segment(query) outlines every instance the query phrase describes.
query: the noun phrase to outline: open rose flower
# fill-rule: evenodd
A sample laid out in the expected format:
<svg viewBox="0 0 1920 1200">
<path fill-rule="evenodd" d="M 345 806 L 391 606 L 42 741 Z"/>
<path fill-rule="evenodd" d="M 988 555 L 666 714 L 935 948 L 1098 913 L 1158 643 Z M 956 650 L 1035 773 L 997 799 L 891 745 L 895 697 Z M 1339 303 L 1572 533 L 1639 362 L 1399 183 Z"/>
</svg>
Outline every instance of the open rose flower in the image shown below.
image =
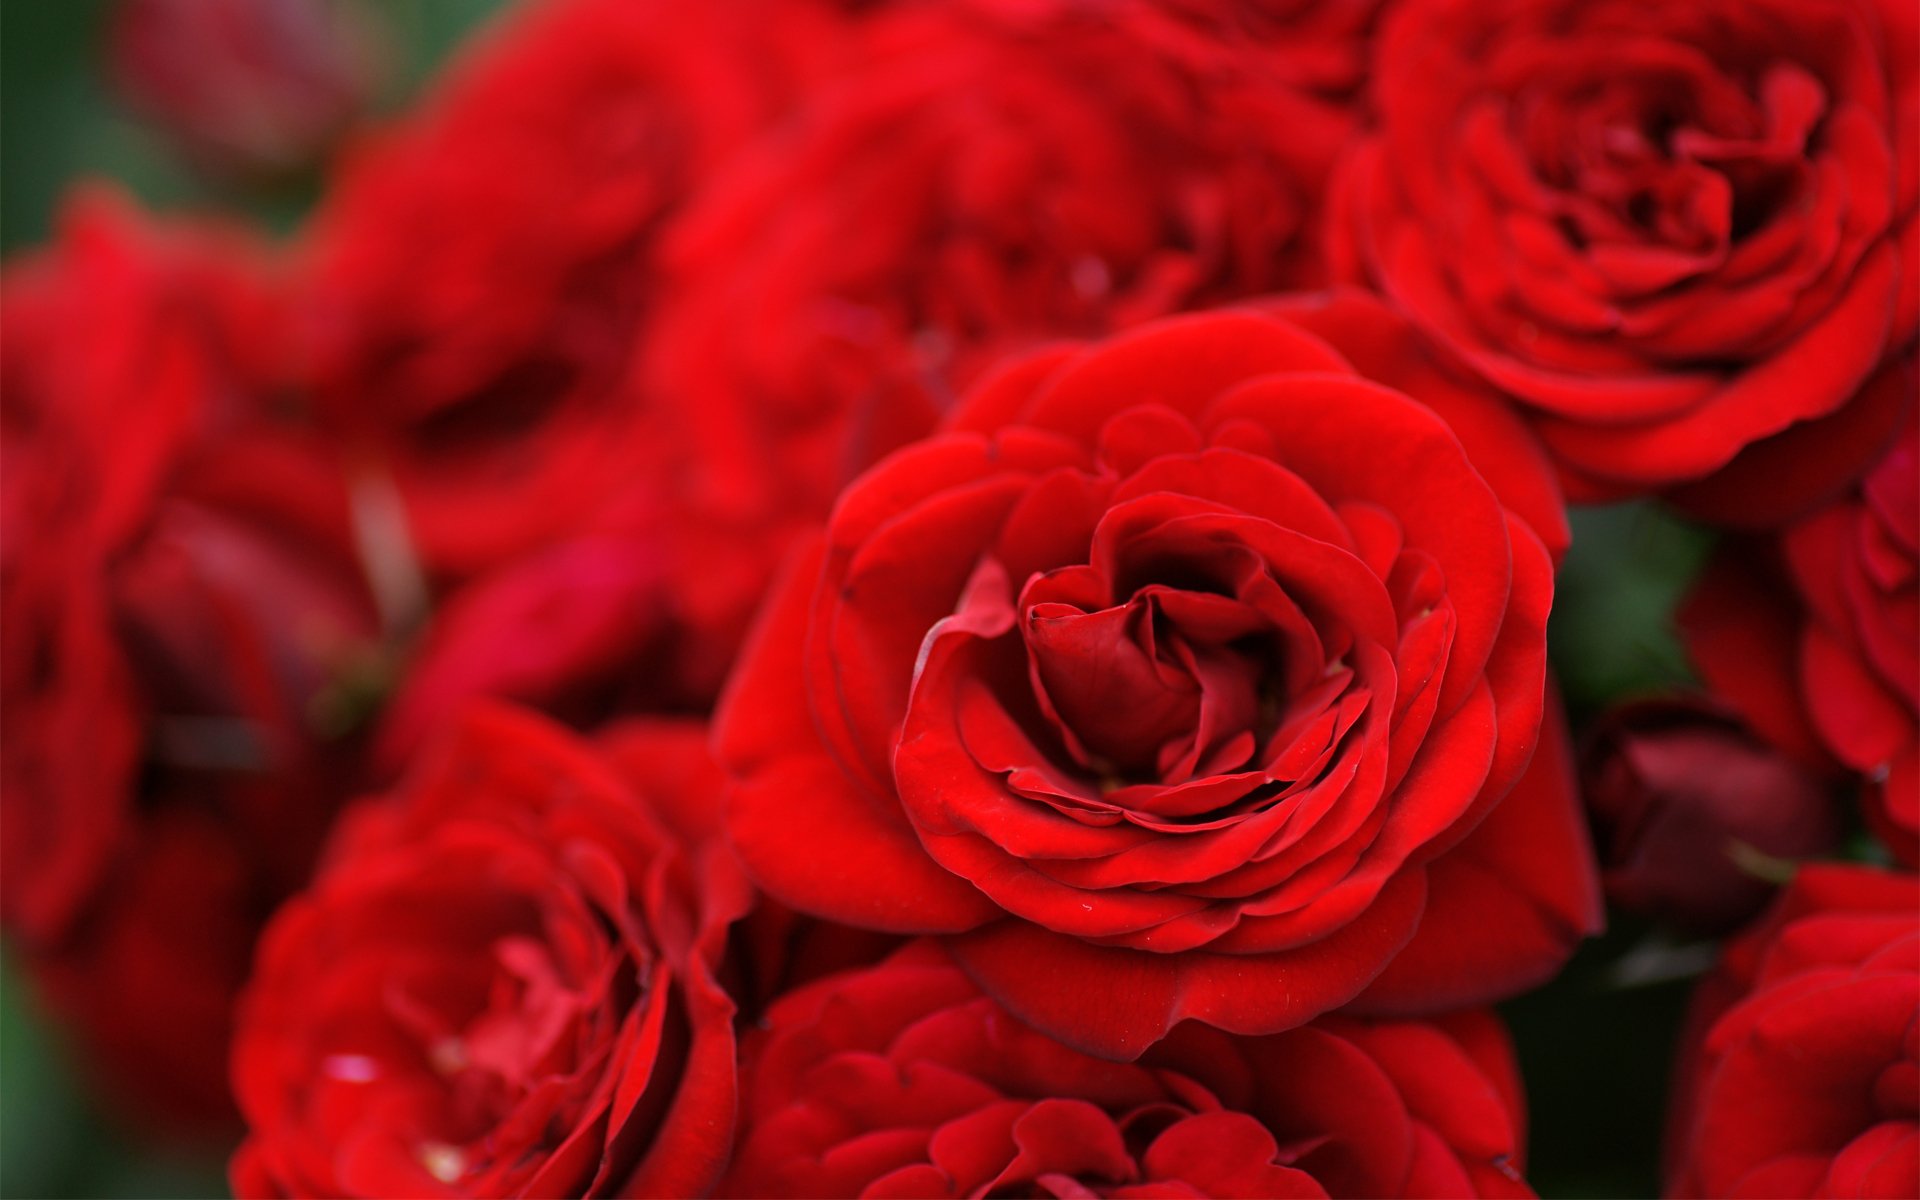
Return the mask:
<svg viewBox="0 0 1920 1200">
<path fill-rule="evenodd" d="M 1721 517 L 1755 523 L 1781 521 L 1847 481 L 1893 430 L 1897 410 L 1860 389 L 1884 356 L 1913 337 L 1912 274 L 1915 212 L 1913 6 L 1869 0 L 1713 0 L 1662 7 L 1626 0 L 1406 0 L 1384 18 L 1372 66 L 1375 130 L 1345 162 L 1329 207 L 1342 273 L 1374 283 L 1456 360 L 1502 388 L 1527 410 L 1578 500 L 1665 490 L 1716 473 L 1749 446 L 1792 470 L 1739 473 L 1740 487 L 1700 497 Z"/>
<path fill-rule="evenodd" d="M 108 1094 L 170 1124 L 228 1112 L 218 1054 L 180 1052 L 224 1044 L 228 998 L 246 969 L 252 933 L 274 903 L 302 882 L 353 767 L 352 745 L 315 718 L 344 664 L 362 652 L 374 619 L 349 543 L 346 493 L 321 452 L 271 417 L 286 330 L 262 248 L 235 230 L 150 221 L 107 192 L 83 192 L 64 209 L 56 245 L 8 265 L 0 291 L 0 709 L 0 913 L 13 951 L 59 1000 L 57 1013 L 82 1025 L 82 1056 L 118 1081 Z"/>
<path fill-rule="evenodd" d="M 1312 94 L 1307 71 L 1289 72 L 1276 63 L 1282 46 L 1302 60 L 1350 58 L 1358 38 L 1309 19 L 1203 3 L 957 0 L 881 8 L 861 24 L 855 68 L 814 94 L 795 120 L 754 143 L 702 192 L 662 237 L 663 293 L 672 297 L 645 331 L 641 385 L 685 514 L 675 518 L 717 570 L 748 560 L 765 565 L 713 600 L 707 622 L 723 630 L 744 624 L 794 533 L 823 517 L 841 485 L 886 452 L 925 432 L 983 370 L 1008 351 L 1063 336 L 1092 336 L 1168 313 L 1324 280 L 1316 229 L 1324 178 L 1352 120 L 1349 107 Z"/>
<path fill-rule="evenodd" d="M 655 297 L 653 243 L 661 223 L 727 154 L 777 114 L 835 44 L 836 18 L 807 0 L 771 5 L 731 0 L 555 0 L 521 5 L 475 40 L 420 109 L 347 162 L 308 236 L 312 350 L 322 409 L 372 471 L 392 472 L 417 546 L 435 580 L 452 580 L 490 568 L 575 530 L 634 478 L 648 439 L 635 431 L 623 380 L 632 342 Z"/>
<path fill-rule="evenodd" d="M 1810 763 L 1842 766 L 1862 778 L 1869 824 L 1906 863 L 1920 862 L 1920 450 L 1911 425 L 1849 495 L 1788 527 L 1767 554 L 1731 550 L 1718 558 L 1694 588 L 1680 614 L 1690 652 L 1708 681 L 1776 744 Z"/>
<path fill-rule="evenodd" d="M 719 1193 L 734 1196 L 1116 1196 L 1406 1197 L 1531 1196 L 1521 1178 L 1525 1118 L 1518 1077 L 1503 1029 L 1489 1012 L 1466 1012 L 1430 1022 L 1375 1022 L 1331 1017 L 1277 1036 L 1242 1039 L 1189 1024 L 1133 1065 L 1092 1059 L 1015 1021 L 930 943 L 919 942 L 876 967 L 820 981 L 779 1000 L 744 1047 L 741 1147 Z"/>
<path fill-rule="evenodd" d="M 714 976 L 729 924 L 745 907 L 749 895 L 717 830 L 716 781 L 698 725 L 653 723 L 618 727 L 598 751 L 531 713 L 477 707 L 418 761 L 395 793 L 347 815 L 315 886 L 283 908 L 263 939 L 234 1046 L 232 1079 L 251 1133 L 232 1164 L 239 1195 L 470 1196 L 695 1195 L 709 1186 L 727 1156 L 735 1106 L 733 1006 Z"/>
<path fill-rule="evenodd" d="M 1670 1121 L 1667 1194 L 1678 1197 L 1907 1196 L 1920 1178 L 1920 1044 L 1915 1015 L 1920 1008 L 1920 879 L 1850 865 L 1805 867 L 1759 925 L 1727 947 L 1721 965 L 1696 996 Z"/>
<path fill-rule="evenodd" d="M 957 407 L 944 432 L 891 456 L 846 489 L 825 532 L 776 588 L 719 716 L 721 759 L 734 775 L 729 828 L 750 869 L 773 895 L 805 911 L 868 928 L 942 935 L 989 993 L 1052 1035 L 1097 1053 L 1133 1057 L 1186 1017 L 1241 1032 L 1275 1033 L 1360 996 L 1375 1009 L 1407 1011 L 1479 1002 L 1544 980 L 1597 919 L 1596 886 L 1556 717 L 1541 738 L 1551 561 L 1534 530 L 1505 506 L 1436 410 L 1363 377 L 1325 342 L 1278 318 L 1231 310 L 1159 322 L 1090 348 L 1060 348 L 1006 368 Z M 1521 437 L 1505 447 L 1505 469 L 1521 471 L 1536 451 Z M 1434 403 L 1467 411 L 1468 393 L 1435 390 Z"/>
</svg>

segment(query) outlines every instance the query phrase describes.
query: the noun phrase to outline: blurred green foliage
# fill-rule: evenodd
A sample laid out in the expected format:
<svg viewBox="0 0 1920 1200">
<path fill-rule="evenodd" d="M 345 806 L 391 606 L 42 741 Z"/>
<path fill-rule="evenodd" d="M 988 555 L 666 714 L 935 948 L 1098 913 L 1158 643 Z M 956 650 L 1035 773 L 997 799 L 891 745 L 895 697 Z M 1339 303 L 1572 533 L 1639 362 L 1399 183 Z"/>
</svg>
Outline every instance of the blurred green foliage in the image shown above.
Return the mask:
<svg viewBox="0 0 1920 1200">
<path fill-rule="evenodd" d="M 159 209 L 208 208 L 239 210 L 276 229 L 287 229 L 308 207 L 317 189 L 317 180 L 298 181 L 276 195 L 236 194 L 194 173 L 118 103 L 101 69 L 101 47 L 113 0 L 5 0 L 0 5 L 0 249 L 10 250 L 45 238 L 62 191 L 75 179 L 92 176 L 116 179 L 149 204 Z M 370 11 L 386 33 L 391 52 L 381 107 L 391 112 L 403 105 L 465 35 L 505 0 L 346 0 Z"/>
<path fill-rule="evenodd" d="M 1610 702 L 1690 682 L 1693 674 L 1672 622 L 1672 611 L 1704 564 L 1713 544 L 1713 534 L 1649 502 L 1572 510 L 1573 546 L 1558 576 L 1549 632 L 1551 658 L 1576 724 Z"/>
</svg>

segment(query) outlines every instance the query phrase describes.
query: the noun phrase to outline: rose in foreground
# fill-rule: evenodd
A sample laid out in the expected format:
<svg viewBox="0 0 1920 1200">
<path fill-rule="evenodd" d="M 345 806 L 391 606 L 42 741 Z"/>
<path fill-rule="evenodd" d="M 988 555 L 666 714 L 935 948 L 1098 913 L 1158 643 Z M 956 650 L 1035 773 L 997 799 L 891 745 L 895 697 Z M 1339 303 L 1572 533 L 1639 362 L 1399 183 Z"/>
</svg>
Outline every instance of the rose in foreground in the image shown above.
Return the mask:
<svg viewBox="0 0 1920 1200">
<path fill-rule="evenodd" d="M 1670 1127 L 1668 1194 L 1678 1196 L 1910 1196 L 1920 1173 L 1920 1059 L 1915 1014 L 1920 1007 L 1920 882 L 1913 876 L 1851 866 L 1806 867 L 1758 926 L 1728 946 L 1720 967 L 1696 996 Z"/>
<path fill-rule="evenodd" d="M 1572 794 L 1558 714 L 1542 729 L 1551 560 L 1533 529 L 1504 505 L 1436 410 L 1371 381 L 1299 325 L 1245 311 L 1159 322 L 1092 348 L 1062 348 L 1009 367 L 962 402 L 943 433 L 895 454 L 847 488 L 826 531 L 775 590 L 718 718 L 722 762 L 733 772 L 729 828 L 751 871 L 778 898 L 804 911 L 866 928 L 941 935 L 991 995 L 1054 1036 L 1095 1053 L 1133 1057 L 1186 1017 L 1249 1034 L 1278 1032 L 1359 997 L 1374 1010 L 1409 1011 L 1477 1003 L 1545 980 L 1598 918 L 1594 869 Z M 1476 440 L 1524 475 L 1534 448 L 1482 422 Z M 1436 388 L 1433 403 L 1472 416 L 1472 394 Z"/>
<path fill-rule="evenodd" d="M 598 751 L 531 713 L 478 708 L 421 758 L 397 792 L 347 815 L 315 886 L 286 905 L 264 936 L 233 1048 L 233 1083 L 251 1133 L 232 1163 L 233 1188 L 241 1195 L 693 1195 L 708 1187 L 726 1159 L 735 1107 L 733 1005 L 714 978 L 729 922 L 745 908 L 749 895 L 714 827 L 715 778 L 698 725 L 617 726 Z"/>
<path fill-rule="evenodd" d="M 1374 282 L 1439 346 L 1523 404 L 1578 499 L 1597 500 L 1666 489 L 1716 473 L 1752 446 L 1770 469 L 1738 468 L 1717 487 L 1687 496 L 1721 519 L 1777 523 L 1846 482 L 1893 430 L 1898 408 L 1884 392 L 1860 390 L 1882 358 L 1913 338 L 1915 206 L 1913 5 L 1864 0 L 1716 0 L 1656 7 L 1630 0 L 1408 0 L 1386 16 L 1373 59 L 1376 129 L 1345 162 L 1328 207 L 1345 273 Z"/>
</svg>

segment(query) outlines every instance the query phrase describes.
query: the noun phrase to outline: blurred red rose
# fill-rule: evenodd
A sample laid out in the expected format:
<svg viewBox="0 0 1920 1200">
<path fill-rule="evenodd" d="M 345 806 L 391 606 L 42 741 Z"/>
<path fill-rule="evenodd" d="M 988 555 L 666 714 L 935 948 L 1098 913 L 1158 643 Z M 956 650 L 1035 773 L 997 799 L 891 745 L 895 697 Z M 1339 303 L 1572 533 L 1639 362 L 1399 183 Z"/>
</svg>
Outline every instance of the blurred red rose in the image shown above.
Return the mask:
<svg viewBox="0 0 1920 1200">
<path fill-rule="evenodd" d="M 670 525 L 691 539 L 690 560 L 720 565 L 757 560 L 731 593 L 715 592 L 705 624 L 721 631 L 742 625 L 795 534 L 824 516 L 840 486 L 888 451 L 928 431 L 939 412 L 1005 352 L 1062 337 L 1095 335 L 1160 315 L 1324 279 L 1315 230 L 1323 179 L 1353 119 L 1275 64 L 1279 55 L 1352 59 L 1355 33 L 1211 3 L 959 0 L 881 8 L 860 25 L 856 69 L 816 93 L 795 121 L 762 137 L 704 191 L 663 237 L 664 293 L 674 297 L 645 331 L 641 387 L 671 456 L 672 493 L 689 511 Z"/>
<path fill-rule="evenodd" d="M 1702 984 L 1690 1014 L 1669 1128 L 1667 1195 L 1679 1197 L 1911 1196 L 1920 1176 L 1920 1025 L 1920 879 L 1856 866 L 1823 865 L 1804 868 L 1760 924 L 1727 947 L 1720 967 Z"/>
<path fill-rule="evenodd" d="M 639 723 L 610 732 L 600 751 L 528 712 L 477 707 L 418 759 L 397 791 L 347 814 L 315 885 L 283 908 L 265 935 L 242 1006 L 232 1063 L 234 1087 L 251 1133 L 231 1165 L 238 1195 L 695 1195 L 709 1187 L 728 1156 L 735 1106 L 733 1005 L 715 979 L 729 924 L 745 909 L 750 894 L 717 830 L 716 779 L 698 725 Z"/>
<path fill-rule="evenodd" d="M 1384 18 L 1372 66 L 1375 130 L 1345 161 L 1329 205 L 1334 255 L 1344 276 L 1374 282 L 1441 347 L 1518 400 L 1561 465 L 1573 499 L 1589 501 L 1660 490 L 1712 475 L 1748 448 L 1792 428 L 1794 441 L 1756 451 L 1793 471 L 1743 472 L 1740 492 L 1711 497 L 1717 515 L 1745 523 L 1778 523 L 1849 480 L 1892 431 L 1895 413 L 1858 393 L 1879 362 L 1914 336 L 1913 290 L 1915 102 L 1912 6 L 1869 0 L 1716 0 L 1655 8 L 1630 0 L 1406 0 Z"/>
<path fill-rule="evenodd" d="M 248 182 L 270 182 L 317 167 L 335 142 L 370 103 L 383 65 L 379 33 L 369 10 L 353 0 L 116 0 L 109 28 L 108 57 L 113 81 L 135 108 L 147 116 L 198 165 L 214 174 Z"/>
<path fill-rule="evenodd" d="M 1285 1030 L 1359 996 L 1377 1011 L 1428 1010 L 1479 1002 L 1543 981 L 1598 920 L 1597 889 L 1557 714 L 1541 739 L 1550 560 L 1537 535 L 1499 499 L 1436 411 L 1368 380 L 1299 326 L 1246 311 L 1160 322 L 1087 349 L 1061 348 L 1011 366 L 973 392 L 942 433 L 892 456 L 847 488 L 825 535 L 778 585 L 717 718 L 722 761 L 735 774 L 729 828 L 750 869 L 774 896 L 804 911 L 867 928 L 943 935 L 991 995 L 1051 1034 L 1100 1054 L 1134 1056 L 1185 1017 L 1245 1033 Z M 1518 471 L 1537 451 L 1519 441 L 1505 467 Z"/>
<path fill-rule="evenodd" d="M 224 1036 L 224 995 L 245 968 L 251 931 L 273 902 L 302 880 L 353 764 L 322 717 L 329 690 L 372 635 L 372 608 L 352 557 L 345 492 L 322 453 L 272 418 L 285 342 L 283 314 L 259 248 L 235 231 L 153 224 L 107 193 L 84 193 L 67 205 L 56 246 L 8 266 L 0 291 L 0 647 L 0 922 L 35 974 L 57 979 L 63 1002 L 97 1044 L 82 1051 L 120 1081 L 112 1096 L 219 1095 L 217 1062 L 176 1052 Z M 198 927 L 205 945 L 160 973 L 131 962 L 143 936 L 185 938 Z M 201 1116 L 212 1104 L 169 1104 L 150 1114 L 163 1120 Z M 192 1078 L 146 1078 L 148 1068 L 187 1071 Z M 192 876 L 204 883 L 179 889 L 157 882 Z M 136 992 L 123 969 L 153 985 Z"/>
<path fill-rule="evenodd" d="M 1786 528 L 1774 553 L 1723 552 L 1695 587 L 1679 614 L 1690 652 L 1709 684 L 1777 745 L 1813 764 L 1838 762 L 1863 777 L 1868 821 L 1894 852 L 1909 865 L 1920 860 L 1920 466 L 1920 449 L 1911 425 L 1849 495 Z"/>
<path fill-rule="evenodd" d="M 419 110 L 345 164 L 308 236 L 316 362 L 325 413 L 368 459 L 367 469 L 393 472 L 416 544 L 435 580 L 458 580 L 577 531 L 603 502 L 644 475 L 648 435 L 634 426 L 623 378 L 631 344 L 656 295 L 653 242 L 660 224 L 730 151 L 774 117 L 833 52 L 838 23 L 812 2 L 761 4 L 745 0 L 557 0 L 520 6 L 470 44 Z"/>
<path fill-rule="evenodd" d="M 1774 889 L 1762 873 L 1766 860 L 1795 861 L 1824 855 L 1835 847 L 1841 831 L 1829 777 L 1797 762 L 1746 728 L 1739 719 L 1706 697 L 1673 697 L 1632 702 L 1609 709 L 1589 732 L 1581 763 L 1582 792 L 1597 827 L 1606 896 L 1624 910 L 1659 917 L 1695 934 L 1723 934 L 1757 913 Z"/>
<path fill-rule="evenodd" d="M 876 967 L 819 981 L 778 1001 L 744 1047 L 741 1148 L 719 1194 L 737 1196 L 964 1196 L 968 1195 L 1364 1197 L 1531 1196 L 1522 1178 L 1525 1115 L 1519 1080 L 1505 1032 L 1489 1012 L 1466 1012 L 1428 1022 L 1373 1022 L 1331 1016 L 1279 1035 L 1239 1040 L 1199 1025 L 1183 1025 L 1137 1064 L 1096 1060 L 1034 1032 L 986 996 L 932 944 L 920 941 Z"/>
</svg>

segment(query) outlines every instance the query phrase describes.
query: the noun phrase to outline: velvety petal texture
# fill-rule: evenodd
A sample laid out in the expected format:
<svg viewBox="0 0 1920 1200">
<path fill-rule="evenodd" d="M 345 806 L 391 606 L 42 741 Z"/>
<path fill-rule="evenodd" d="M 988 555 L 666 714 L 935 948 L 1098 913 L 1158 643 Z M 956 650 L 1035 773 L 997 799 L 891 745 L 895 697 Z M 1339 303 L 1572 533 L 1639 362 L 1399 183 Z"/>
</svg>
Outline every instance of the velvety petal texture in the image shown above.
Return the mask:
<svg viewBox="0 0 1920 1200">
<path fill-rule="evenodd" d="M 532 713 L 480 706 L 424 751 L 399 788 L 344 817 L 316 884 L 282 908 L 264 938 L 242 1007 L 231 1070 L 250 1135 L 233 1160 L 231 1179 L 238 1195 L 693 1195 L 710 1186 L 728 1154 L 734 1111 L 734 1005 L 716 980 L 729 926 L 751 899 L 729 851 L 714 836 L 716 775 L 699 725 L 630 722 L 608 731 L 596 749 Z"/>
<path fill-rule="evenodd" d="M 1324 340 L 1268 314 L 1229 311 L 1160 322 L 1085 349 L 1049 352 L 991 377 L 954 410 L 943 432 L 885 459 L 844 492 L 823 538 L 778 586 L 718 718 L 720 756 L 733 775 L 729 830 L 754 876 L 779 899 L 825 918 L 897 932 L 947 934 L 965 967 L 1008 1009 L 1094 1053 L 1131 1058 L 1188 1017 L 1240 1032 L 1278 1032 L 1354 998 L 1410 943 L 1434 945 L 1392 988 L 1398 1010 L 1481 1003 L 1543 979 L 1598 920 L 1597 888 L 1558 733 L 1551 753 L 1535 756 L 1546 705 L 1544 627 L 1552 590 L 1550 556 L 1434 408 L 1364 377 Z M 1474 439 L 1529 508 L 1556 493 L 1525 433 L 1490 420 Z M 1516 903 L 1552 915 L 1539 926 L 1497 918 Z M 1533 782 L 1503 805 L 1533 760 Z"/>
<path fill-rule="evenodd" d="M 1920 1177 L 1920 1047 L 1915 1015 L 1920 1009 L 1920 879 L 1848 864 L 1805 867 L 1760 923 L 1727 947 L 1717 972 L 1702 984 L 1690 1016 L 1669 1130 L 1668 1193 L 1682 1197 L 1910 1196 Z"/>
<path fill-rule="evenodd" d="M 1237 1038 L 1186 1024 L 1137 1063 L 1111 1063 L 1063 1046 L 1010 1016 L 931 943 L 921 940 L 874 967 L 823 979 L 777 1000 L 743 1048 L 741 1148 L 718 1194 L 747 1197 L 954 1197 L 1007 1194 L 1089 1197 L 1298 1197 L 1531 1196 L 1523 1178 L 1524 1118 L 1511 1051 L 1497 1017 L 1477 1010 L 1424 1022 L 1366 1021 L 1332 1016 L 1269 1038 Z"/>
<path fill-rule="evenodd" d="M 1629 0 L 1407 0 L 1385 16 L 1372 53 L 1373 129 L 1346 156 L 1328 208 L 1331 254 L 1343 276 L 1378 287 L 1450 360 L 1502 390 L 1529 416 L 1576 500 L 1596 501 L 1675 488 L 1731 468 L 1725 481 L 1681 497 L 1734 524 L 1779 524 L 1846 482 L 1893 433 L 1899 413 L 1863 383 L 1915 335 L 1909 304 L 1914 195 L 1912 15 L 1872 0 L 1717 0 L 1660 8 Z"/>
</svg>

